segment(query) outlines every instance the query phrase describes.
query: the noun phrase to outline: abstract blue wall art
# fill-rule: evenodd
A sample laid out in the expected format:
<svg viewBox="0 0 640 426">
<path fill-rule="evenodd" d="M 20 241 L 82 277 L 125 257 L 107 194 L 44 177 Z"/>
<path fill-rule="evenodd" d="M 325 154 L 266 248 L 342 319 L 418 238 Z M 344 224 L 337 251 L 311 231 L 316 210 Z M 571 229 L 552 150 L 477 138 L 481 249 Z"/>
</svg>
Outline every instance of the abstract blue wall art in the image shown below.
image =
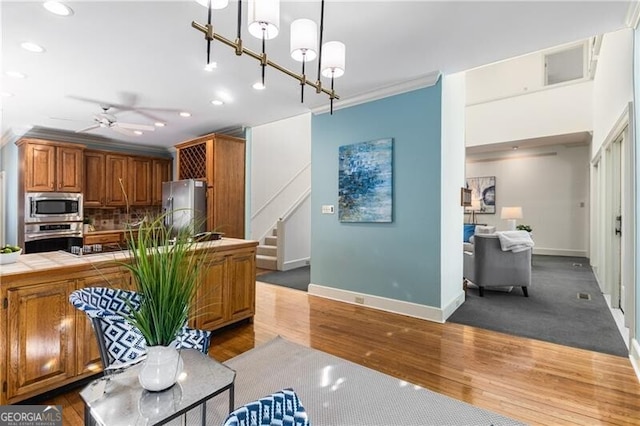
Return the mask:
<svg viewBox="0 0 640 426">
<path fill-rule="evenodd" d="M 389 138 L 373 141 L 363 142 L 339 147 L 339 189 L 338 214 L 340 222 L 392 222 L 392 173 L 393 139 Z"/>
</svg>

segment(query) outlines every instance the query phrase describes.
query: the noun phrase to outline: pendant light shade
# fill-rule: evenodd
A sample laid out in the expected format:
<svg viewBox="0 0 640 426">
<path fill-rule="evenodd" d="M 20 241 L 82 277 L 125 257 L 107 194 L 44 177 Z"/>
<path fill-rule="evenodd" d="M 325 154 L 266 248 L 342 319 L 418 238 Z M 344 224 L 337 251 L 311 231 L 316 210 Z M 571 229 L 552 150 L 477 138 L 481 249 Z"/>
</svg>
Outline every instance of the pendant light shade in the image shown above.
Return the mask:
<svg viewBox="0 0 640 426">
<path fill-rule="evenodd" d="M 250 34 L 257 38 L 267 40 L 275 38 L 278 34 L 279 30 L 279 17 L 280 13 L 279 8 L 279 0 L 249 0 L 248 11 L 248 29 Z"/>
<path fill-rule="evenodd" d="M 292 58 L 298 62 L 315 60 L 314 59 L 318 56 L 316 51 L 318 44 L 317 24 L 311 19 L 302 18 L 296 20 L 291 23 L 290 45 Z"/>
<path fill-rule="evenodd" d="M 214 9 L 223 9 L 227 7 L 229 2 L 229 0 L 211 0 L 211 8 Z M 197 2 L 203 6 L 208 8 L 209 6 L 209 0 L 196 0 Z"/>
<path fill-rule="evenodd" d="M 338 78 L 344 74 L 346 49 L 344 43 L 337 41 L 332 41 L 324 44 L 322 48 L 322 56 L 321 60 L 322 72 L 322 76 L 330 78 Z"/>
</svg>

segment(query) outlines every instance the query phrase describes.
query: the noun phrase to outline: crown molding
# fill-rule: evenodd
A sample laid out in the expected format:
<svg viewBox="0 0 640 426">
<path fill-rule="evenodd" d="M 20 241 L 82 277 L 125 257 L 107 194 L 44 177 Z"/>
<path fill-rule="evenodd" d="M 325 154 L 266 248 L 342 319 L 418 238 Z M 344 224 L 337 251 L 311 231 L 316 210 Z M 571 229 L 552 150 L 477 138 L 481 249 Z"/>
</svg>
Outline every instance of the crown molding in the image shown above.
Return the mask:
<svg viewBox="0 0 640 426">
<path fill-rule="evenodd" d="M 22 138 L 32 138 L 43 139 L 62 142 L 82 144 L 92 149 L 125 151 L 131 153 L 139 153 L 140 155 L 157 154 L 163 156 L 167 156 L 169 150 L 163 147 L 128 143 L 117 140 L 95 135 L 84 133 L 79 133 L 45 127 L 33 126 L 34 127 L 13 128 L 5 132 L 2 137 L 2 147 L 7 143 L 13 143 Z"/>
<path fill-rule="evenodd" d="M 334 102 L 334 111 L 388 97 L 435 85 L 438 81 L 441 75 L 441 71 L 434 71 L 416 79 L 407 81 L 377 89 L 377 90 L 365 93 Z M 315 114 L 320 114 L 330 112 L 330 106 L 325 105 L 312 109 L 311 112 Z"/>
<path fill-rule="evenodd" d="M 625 19 L 625 25 L 630 28 L 634 29 L 638 28 L 640 21 L 640 2 L 636 1 L 631 1 L 629 5 Z"/>
</svg>

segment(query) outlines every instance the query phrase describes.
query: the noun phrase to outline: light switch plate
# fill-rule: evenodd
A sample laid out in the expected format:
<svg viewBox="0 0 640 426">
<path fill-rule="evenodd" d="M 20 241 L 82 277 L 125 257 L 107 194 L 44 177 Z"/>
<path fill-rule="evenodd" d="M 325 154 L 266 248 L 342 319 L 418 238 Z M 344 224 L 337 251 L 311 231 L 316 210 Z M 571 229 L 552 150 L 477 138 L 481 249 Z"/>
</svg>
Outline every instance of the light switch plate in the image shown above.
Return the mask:
<svg viewBox="0 0 640 426">
<path fill-rule="evenodd" d="M 334 214 L 334 206 L 332 205 L 322 205 L 322 214 Z"/>
</svg>

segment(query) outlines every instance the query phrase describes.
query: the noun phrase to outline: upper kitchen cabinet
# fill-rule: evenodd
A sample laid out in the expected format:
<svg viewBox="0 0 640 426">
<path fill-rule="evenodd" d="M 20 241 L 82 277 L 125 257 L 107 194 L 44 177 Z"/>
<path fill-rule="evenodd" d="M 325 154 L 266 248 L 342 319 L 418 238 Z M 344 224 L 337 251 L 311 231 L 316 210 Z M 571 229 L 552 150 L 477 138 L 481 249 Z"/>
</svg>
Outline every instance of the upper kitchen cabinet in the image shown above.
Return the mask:
<svg viewBox="0 0 640 426">
<path fill-rule="evenodd" d="M 107 207 L 126 206 L 126 199 L 123 188 L 127 188 L 129 177 L 128 159 L 127 156 L 108 152 L 96 151 L 86 151 L 84 155 L 85 168 L 87 171 L 84 186 L 84 207 Z"/>
<path fill-rule="evenodd" d="M 153 175 L 152 182 L 152 205 L 162 205 L 162 182 L 167 182 L 172 180 L 172 160 L 168 159 L 153 159 L 152 166 L 152 171 Z"/>
<path fill-rule="evenodd" d="M 171 180 L 171 159 L 137 156 L 128 155 L 107 151 L 98 151 L 86 150 L 84 157 L 84 164 L 87 171 L 84 186 L 84 207 L 122 207 L 128 204 L 132 206 L 144 206 L 159 205 L 161 201 L 161 182 Z"/>
<path fill-rule="evenodd" d="M 244 238 L 245 230 L 244 226 L 245 218 L 245 139 L 219 134 L 211 134 L 176 145 L 177 152 L 176 156 L 178 179 L 194 179 L 207 180 L 207 231 L 223 232 L 226 237 L 237 238 Z"/>
<path fill-rule="evenodd" d="M 83 172 L 83 157 L 84 145 L 69 144 L 38 139 L 21 139 L 17 143 L 23 164 L 22 170 L 23 174 L 24 190 L 28 192 L 82 192 Z"/>
</svg>

